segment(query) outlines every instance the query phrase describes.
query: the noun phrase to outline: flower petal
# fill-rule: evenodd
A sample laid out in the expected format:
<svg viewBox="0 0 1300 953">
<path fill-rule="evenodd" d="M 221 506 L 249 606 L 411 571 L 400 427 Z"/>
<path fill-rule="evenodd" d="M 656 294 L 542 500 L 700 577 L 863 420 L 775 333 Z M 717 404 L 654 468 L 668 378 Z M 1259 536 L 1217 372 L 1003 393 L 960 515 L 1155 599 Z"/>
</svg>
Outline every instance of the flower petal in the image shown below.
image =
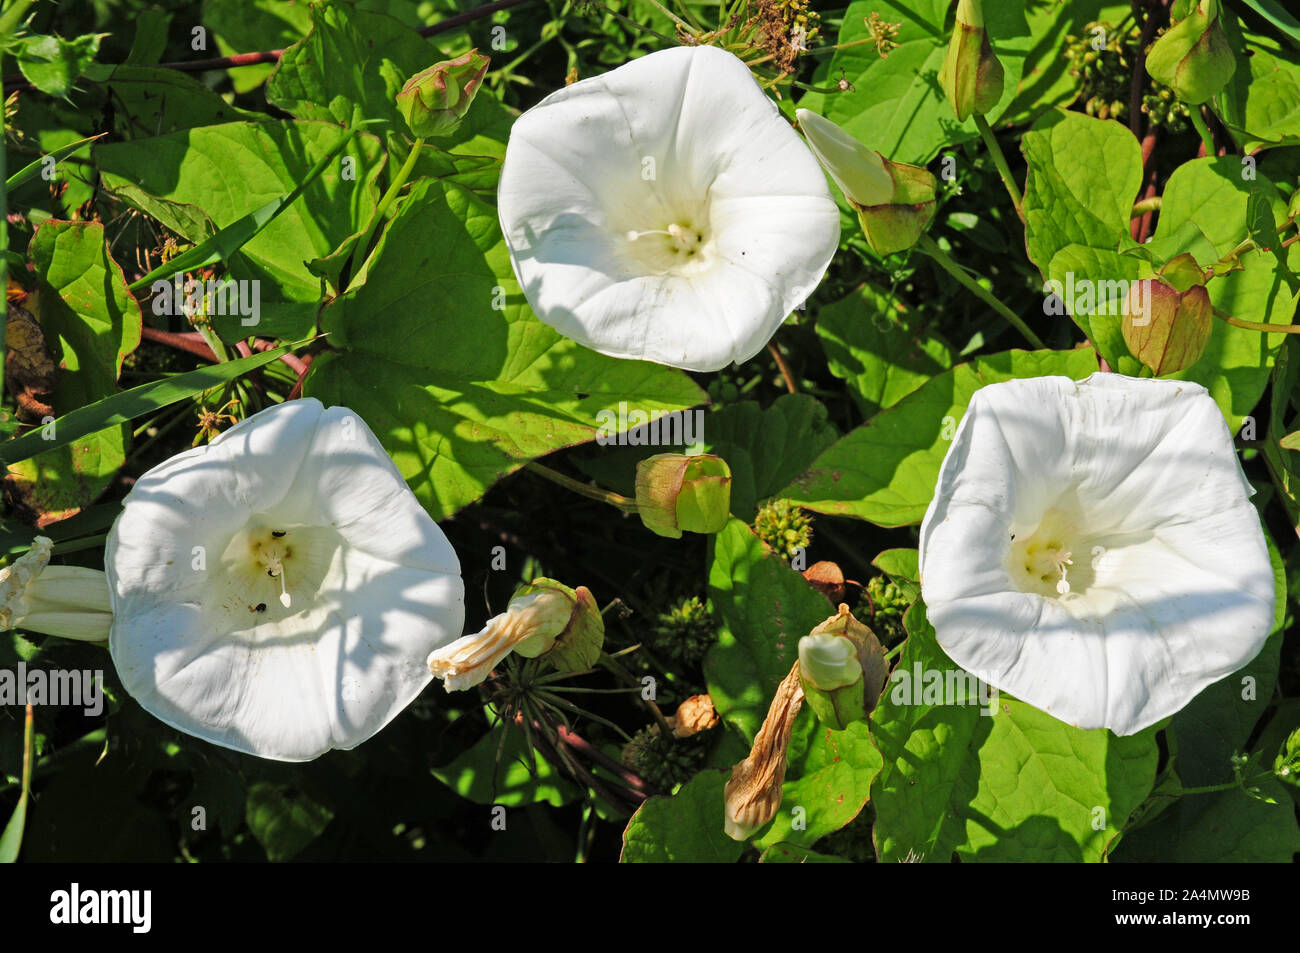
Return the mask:
<svg viewBox="0 0 1300 953">
<path fill-rule="evenodd" d="M 1108 727 L 1118 734 L 1132 734 L 1182 709 L 1200 690 L 1244 665 L 1259 652 L 1272 627 L 1275 585 L 1264 537 L 1223 416 L 1204 388 L 1188 382 L 1135 379 L 1100 373 L 1078 383 L 1060 377 L 1020 380 L 987 386 L 976 393 L 945 459 L 936 491 L 921 528 L 920 554 L 923 594 L 939 643 L 955 662 L 989 683 L 1082 728 Z M 1018 590 L 1007 565 L 1014 533 L 1032 531 L 1051 507 L 1062 508 L 1080 528 L 1068 575 L 1080 588 L 1055 597 Z"/>
<path fill-rule="evenodd" d="M 715 370 L 758 353 L 791 311 L 813 292 L 838 244 L 839 216 L 816 160 L 736 57 L 712 46 L 663 50 L 556 92 L 519 118 L 512 130 L 499 191 L 500 219 L 516 274 L 534 312 L 562 334 L 606 355 L 653 361 L 694 370 Z M 689 228 L 702 244 L 698 260 L 651 252 L 670 226 Z"/>
</svg>

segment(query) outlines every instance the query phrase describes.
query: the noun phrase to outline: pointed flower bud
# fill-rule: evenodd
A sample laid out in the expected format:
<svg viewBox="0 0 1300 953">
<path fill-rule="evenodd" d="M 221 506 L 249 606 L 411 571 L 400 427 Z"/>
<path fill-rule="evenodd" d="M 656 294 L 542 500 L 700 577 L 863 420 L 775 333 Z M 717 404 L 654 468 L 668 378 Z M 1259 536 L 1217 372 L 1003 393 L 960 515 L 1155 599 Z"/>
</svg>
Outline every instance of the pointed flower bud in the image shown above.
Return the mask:
<svg viewBox="0 0 1300 953">
<path fill-rule="evenodd" d="M 471 50 L 457 58 L 438 63 L 412 76 L 397 95 L 396 100 L 398 109 L 413 134 L 420 138 L 446 136 L 455 132 L 469 109 L 488 70 L 490 59 Z"/>
<path fill-rule="evenodd" d="M 0 571 L 0 631 L 17 628 L 39 633 L 92 642 L 108 641 L 113 616 L 105 572 L 82 567 L 48 566 L 54 543 L 49 538 L 37 536 L 28 552 Z"/>
<path fill-rule="evenodd" d="M 1004 86 L 1004 69 L 992 50 L 985 28 L 980 0 L 959 0 L 955 26 L 939 76 L 941 86 L 959 121 L 964 122 L 970 115 L 984 115 L 992 109 L 1001 98 Z"/>
<path fill-rule="evenodd" d="M 891 161 L 857 141 L 838 125 L 808 110 L 800 109 L 796 113 L 799 124 L 807 139 L 811 150 L 857 212 L 868 243 L 877 254 L 883 256 L 912 247 L 926 228 L 935 210 L 937 183 L 933 175 L 923 168 Z"/>
<path fill-rule="evenodd" d="M 636 472 L 635 495 L 639 513 L 644 524 L 656 534 L 672 538 L 680 538 L 683 532 L 716 533 L 725 525 L 729 515 L 731 472 L 725 460 L 712 454 L 687 455 L 667 453 L 652 456 L 638 463 Z"/>
<path fill-rule="evenodd" d="M 1205 103 L 1225 86 L 1235 71 L 1236 63 L 1220 22 L 1220 0 L 1201 0 L 1191 5 L 1186 15 L 1174 23 L 1169 30 L 1154 43 L 1146 57 L 1146 69 L 1153 79 L 1172 88 L 1178 99 L 1193 106 Z"/>
<path fill-rule="evenodd" d="M 1212 333 L 1213 306 L 1205 287 L 1196 284 L 1181 292 L 1156 278 L 1131 282 L 1121 331 L 1130 352 L 1158 377 L 1182 370 L 1200 358 Z"/>
<path fill-rule="evenodd" d="M 883 649 L 872 631 L 853 617 L 847 605 L 841 603 L 836 614 L 818 626 L 799 642 L 800 671 L 806 700 L 822 722 L 834 730 L 843 730 L 854 721 L 862 720 L 874 708 L 887 679 L 888 667 Z"/>
<path fill-rule="evenodd" d="M 800 664 L 797 660 L 779 686 L 766 717 L 754 740 L 750 755 L 735 766 L 724 790 L 725 815 L 724 828 L 727 835 L 736 840 L 744 840 L 774 817 L 782 802 L 782 787 L 786 770 L 786 757 L 794 721 L 802 705 L 804 694 L 800 674 Z"/>
<path fill-rule="evenodd" d="M 604 633 L 602 620 L 591 593 L 584 587 L 573 590 L 553 580 L 539 578 L 517 589 L 505 612 L 490 619 L 480 632 L 465 636 L 430 654 L 428 664 L 435 677 L 442 678 L 447 692 L 465 690 L 483 682 L 499 662 L 512 651 L 524 657 L 535 658 L 545 655 L 563 671 L 590 667 L 599 655 Z"/>
</svg>

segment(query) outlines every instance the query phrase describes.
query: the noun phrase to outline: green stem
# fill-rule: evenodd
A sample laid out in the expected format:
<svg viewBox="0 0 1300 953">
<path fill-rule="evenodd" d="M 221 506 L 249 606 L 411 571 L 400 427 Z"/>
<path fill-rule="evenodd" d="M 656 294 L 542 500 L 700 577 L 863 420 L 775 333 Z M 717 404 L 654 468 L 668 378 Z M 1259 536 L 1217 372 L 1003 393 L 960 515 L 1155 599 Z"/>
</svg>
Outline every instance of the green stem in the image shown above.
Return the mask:
<svg viewBox="0 0 1300 953">
<path fill-rule="evenodd" d="M 1215 316 L 1235 327 L 1259 332 L 1268 333 L 1300 334 L 1300 325 L 1269 324 L 1246 321 L 1236 318 L 1217 308 L 1213 308 Z"/>
<path fill-rule="evenodd" d="M 354 247 L 350 260 L 349 273 L 349 288 L 361 269 L 366 259 L 371 238 L 395 201 L 399 192 L 408 179 L 420 155 L 425 142 L 424 138 L 416 138 L 404 163 L 400 168 L 382 197 L 371 218 L 370 223 L 365 232 Z"/>
<path fill-rule="evenodd" d="M 1207 156 L 1212 158 L 1217 154 L 1213 139 L 1202 115 L 1200 106 L 1191 106 L 1188 111 L 1192 124 L 1200 136 Z"/>
<path fill-rule="evenodd" d="M 588 498 L 609 504 L 628 514 L 638 513 L 636 502 L 629 498 L 593 485 L 580 482 L 535 461 L 531 461 L 525 464 L 525 468 L 563 487 Z"/>
<path fill-rule="evenodd" d="M 932 258 L 964 287 L 1008 321 L 1015 328 L 1037 349 L 1042 349 L 1046 346 L 1021 318 L 976 282 L 927 235 L 922 234 L 918 242 L 918 247 Z"/>
<path fill-rule="evenodd" d="M 27 10 L 34 4 L 37 0 L 14 0 L 0 16 L 0 40 L 7 40 L 18 26 Z"/>
<path fill-rule="evenodd" d="M 657 0 L 646 0 L 647 3 L 656 8 L 687 34 L 694 35 L 695 32 L 688 23 L 680 18 Z"/>
<path fill-rule="evenodd" d="M 976 114 L 973 118 L 982 139 L 994 163 L 1011 199 L 1017 215 L 1024 223 L 1023 199 L 1001 148 L 984 116 Z"/>
<path fill-rule="evenodd" d="M 1235 780 L 1216 785 L 1188 788 L 1181 788 L 1168 794 L 1171 797 L 1180 797 L 1191 794 L 1199 794 L 1214 793 L 1233 789 L 1239 787 L 1243 788 L 1256 782 L 1274 776 L 1270 770 L 1247 779 Z"/>
</svg>

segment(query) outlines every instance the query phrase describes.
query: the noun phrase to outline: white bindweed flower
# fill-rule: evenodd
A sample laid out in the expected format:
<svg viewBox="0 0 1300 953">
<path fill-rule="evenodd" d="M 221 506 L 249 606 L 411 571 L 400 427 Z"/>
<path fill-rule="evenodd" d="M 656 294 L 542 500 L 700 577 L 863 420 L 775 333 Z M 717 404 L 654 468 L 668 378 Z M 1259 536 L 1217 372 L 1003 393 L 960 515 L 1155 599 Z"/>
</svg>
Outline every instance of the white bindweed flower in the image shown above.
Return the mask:
<svg viewBox="0 0 1300 953">
<path fill-rule="evenodd" d="M 48 537 L 37 536 L 28 551 L 0 571 L 0 632 L 18 627 L 27 631 L 85 641 L 101 642 L 108 640 L 112 619 L 109 591 L 103 571 L 82 567 L 48 565 L 54 544 Z"/>
<path fill-rule="evenodd" d="M 109 535 L 105 558 L 115 616 L 109 648 L 124 685 L 144 708 L 173 727 L 224 747 L 282 761 L 307 761 L 333 748 L 351 749 L 372 736 L 413 700 L 432 678 L 424 662 L 430 651 L 460 635 L 464 611 L 459 562 L 444 534 L 418 503 L 372 432 L 352 411 L 305 398 L 280 404 L 254 415 L 205 445 L 167 460 L 140 478 L 124 501 L 124 509 Z"/>
<path fill-rule="evenodd" d="M 1225 421 L 1206 389 L 1194 383 L 1097 373 L 1080 383 L 1058 376 L 990 384 L 976 392 L 948 451 L 919 539 L 923 597 L 938 641 L 954 662 L 991 684 L 1081 729 L 1108 728 L 1120 735 L 1133 734 L 1180 710 L 1207 686 L 1240 668 L 1258 654 L 1272 627 L 1276 588 L 1263 533 Z"/>
<path fill-rule="evenodd" d="M 512 128 L 499 189 L 499 216 L 516 275 L 534 312 L 559 332 L 601 353 L 708 372 L 750 358 L 762 349 L 790 312 L 814 291 L 839 243 L 839 216 L 818 163 L 739 58 L 711 46 L 662 50 L 554 93 L 519 118 Z"/>
</svg>

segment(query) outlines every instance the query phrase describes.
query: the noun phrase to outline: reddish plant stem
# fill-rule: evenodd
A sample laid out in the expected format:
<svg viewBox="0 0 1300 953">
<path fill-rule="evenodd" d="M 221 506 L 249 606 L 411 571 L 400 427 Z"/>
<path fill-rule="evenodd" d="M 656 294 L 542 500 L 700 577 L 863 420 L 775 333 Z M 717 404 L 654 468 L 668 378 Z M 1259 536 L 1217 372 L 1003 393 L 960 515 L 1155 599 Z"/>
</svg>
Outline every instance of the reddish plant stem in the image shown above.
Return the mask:
<svg viewBox="0 0 1300 953">
<path fill-rule="evenodd" d="M 173 333 L 159 330 L 146 325 L 142 329 L 143 339 L 178 349 L 194 355 L 213 363 L 217 362 L 217 357 L 198 332 Z M 279 359 L 294 371 L 299 376 L 290 397 L 296 396 L 310 367 L 312 355 L 300 358 L 292 354 L 283 354 Z M 252 356 L 253 350 L 263 352 L 278 346 L 272 342 L 261 339 L 255 339 L 251 350 L 245 341 L 236 342 L 235 347 L 241 358 Z"/>
<path fill-rule="evenodd" d="M 559 740 L 567 746 L 581 752 L 591 759 L 617 775 L 631 788 L 638 793 L 648 794 L 644 781 L 636 774 L 604 753 L 562 724 L 556 724 L 556 733 Z"/>
<path fill-rule="evenodd" d="M 1143 188 L 1140 196 L 1144 199 L 1156 196 L 1156 170 L 1154 160 L 1154 154 L 1158 139 L 1158 131 L 1154 127 L 1144 137 L 1141 144 L 1141 149 L 1144 173 L 1143 178 Z M 1130 223 L 1130 236 L 1141 243 L 1150 235 L 1154 212 L 1148 211 Z"/>
<path fill-rule="evenodd" d="M 213 363 L 217 362 L 216 355 L 197 332 L 175 333 L 162 331 L 146 325 L 142 328 L 142 336 L 144 340 L 160 343 L 179 350 L 185 351 Z"/>
</svg>

